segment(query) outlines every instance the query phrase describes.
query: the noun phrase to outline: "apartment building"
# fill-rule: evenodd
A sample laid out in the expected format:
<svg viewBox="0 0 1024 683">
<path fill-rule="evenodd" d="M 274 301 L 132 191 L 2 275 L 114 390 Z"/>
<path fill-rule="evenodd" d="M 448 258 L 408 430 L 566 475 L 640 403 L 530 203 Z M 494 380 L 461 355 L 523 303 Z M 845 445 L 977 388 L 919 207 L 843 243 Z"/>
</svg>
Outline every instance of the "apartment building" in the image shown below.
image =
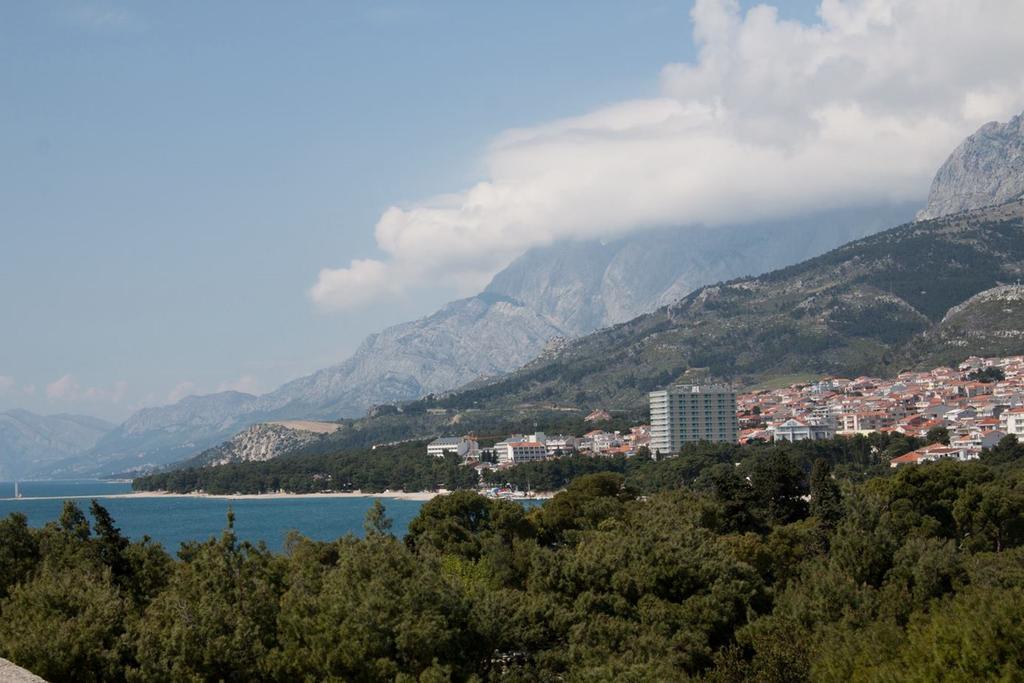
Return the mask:
<svg viewBox="0 0 1024 683">
<path fill-rule="evenodd" d="M 674 385 L 664 390 L 651 392 L 649 396 L 651 416 L 650 449 L 665 454 L 678 452 L 685 443 L 701 441 L 734 442 L 738 441 L 738 426 L 735 391 L 730 387 L 722 385 Z"/>
</svg>

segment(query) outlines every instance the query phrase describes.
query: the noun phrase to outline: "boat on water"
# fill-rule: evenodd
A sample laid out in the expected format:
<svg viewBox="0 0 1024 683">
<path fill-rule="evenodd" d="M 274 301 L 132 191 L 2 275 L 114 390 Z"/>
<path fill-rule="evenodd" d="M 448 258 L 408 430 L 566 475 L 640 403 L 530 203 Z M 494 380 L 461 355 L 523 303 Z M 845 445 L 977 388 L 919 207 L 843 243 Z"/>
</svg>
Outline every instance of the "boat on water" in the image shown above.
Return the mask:
<svg viewBox="0 0 1024 683">
<path fill-rule="evenodd" d="M 15 480 L 14 485 L 14 498 L 17 499 L 21 499 L 23 496 L 20 491 L 19 482 Z"/>
</svg>

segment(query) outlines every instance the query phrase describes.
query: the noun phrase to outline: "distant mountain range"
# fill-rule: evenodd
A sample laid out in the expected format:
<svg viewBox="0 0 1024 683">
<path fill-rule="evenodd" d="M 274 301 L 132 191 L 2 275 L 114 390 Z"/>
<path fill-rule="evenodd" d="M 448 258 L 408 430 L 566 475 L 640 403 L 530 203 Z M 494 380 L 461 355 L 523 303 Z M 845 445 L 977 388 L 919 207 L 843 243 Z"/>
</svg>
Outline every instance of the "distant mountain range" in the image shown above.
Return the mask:
<svg viewBox="0 0 1024 683">
<path fill-rule="evenodd" d="M 404 404 L 402 413 L 343 421 L 335 432 L 297 447 L 266 445 L 278 436 L 257 426 L 179 466 L 246 461 L 255 444 L 261 459 L 299 452 L 339 450 L 442 433 L 504 433 L 513 424 L 546 424 L 585 415 L 591 408 L 602 407 L 638 418 L 647 406 L 647 392 L 678 380 L 728 380 L 745 386 L 798 382 L 830 374 L 848 376 L 867 374 L 890 376 L 904 369 L 953 364 L 971 355 L 998 356 L 1024 354 L 1024 286 L 1015 283 L 1024 271 L 1024 200 L 902 226 L 848 244 L 808 261 L 762 275 L 706 286 L 656 311 L 568 342 L 517 371 L 446 394 Z"/>
<path fill-rule="evenodd" d="M 648 391 L 680 379 L 712 377 L 750 385 L 773 377 L 874 374 L 890 375 L 902 369 L 955 362 L 973 354 L 1000 355 L 1024 353 L 1024 287 L 1014 284 L 1024 276 L 1024 199 L 1006 204 L 905 225 L 851 243 L 808 261 L 758 277 L 743 278 L 701 288 L 670 305 L 571 342 L 556 354 L 538 360 L 495 381 L 420 404 L 416 407 L 458 410 L 480 407 L 535 405 L 594 406 L 631 411 L 643 406 Z"/>
<path fill-rule="evenodd" d="M 63 414 L 44 416 L 21 410 L 0 411 L 0 480 L 18 479 L 34 473 L 45 472 L 58 461 L 69 456 L 92 448 L 103 435 L 113 429 L 115 425 L 96 418 L 79 415 Z"/>
<path fill-rule="evenodd" d="M 649 380 L 667 381 L 688 368 L 701 367 L 730 378 L 787 368 L 866 367 L 877 352 L 890 359 L 912 335 L 930 331 L 949 308 L 989 287 L 1007 283 L 1012 270 L 1007 262 L 993 269 L 976 260 L 969 263 L 987 273 L 962 273 L 955 256 L 929 243 L 943 231 L 917 236 L 918 259 L 930 268 L 955 271 L 964 282 L 949 283 L 957 298 L 935 293 L 924 273 L 910 278 L 925 294 L 903 291 L 903 273 L 885 271 L 885 242 L 857 242 L 842 249 L 871 247 L 875 265 L 857 267 L 890 279 L 888 290 L 883 282 L 845 282 L 844 271 L 814 271 L 820 280 L 812 301 L 781 299 L 774 290 L 740 296 L 744 288 L 766 280 L 748 277 L 728 285 L 706 286 L 804 261 L 850 240 L 909 219 L 914 211 L 907 205 L 821 213 L 796 220 L 728 227 L 649 230 L 606 242 L 567 242 L 530 250 L 497 275 L 480 295 L 450 303 L 430 316 L 372 334 L 349 360 L 291 382 L 264 396 L 233 393 L 189 397 L 172 406 L 144 409 L 101 439 L 92 450 L 60 464 L 52 473 L 63 474 L 143 470 L 183 458 L 219 443 L 252 424 L 275 419 L 336 419 L 362 416 L 369 406 L 404 402 L 471 384 L 479 396 L 512 388 L 506 400 L 568 398 L 559 381 L 545 382 L 541 393 L 523 387 L 523 379 L 544 368 L 572 365 L 571 378 L 615 376 L 607 358 L 588 357 L 587 363 L 610 365 L 591 372 L 573 359 L 594 344 L 612 354 L 602 341 L 640 329 L 662 315 L 673 321 L 697 311 L 719 307 L 723 335 L 689 328 L 709 324 L 714 316 L 697 315 L 678 337 L 667 335 L 652 348 L 636 340 L 641 377 L 615 377 L 616 387 L 601 380 L 575 392 L 602 392 L 606 402 L 634 401 Z M 1006 124 L 987 124 L 957 148 L 938 173 L 920 219 L 998 202 L 1024 193 L 1022 116 Z M 885 324 L 887 329 L 865 336 L 857 330 Z M 946 246 L 964 247 L 971 259 L 983 257 L 951 239 Z M 809 322 L 818 319 L 827 331 L 822 337 Z M 769 363 L 775 345 L 788 354 Z M 604 328 L 608 329 L 566 346 L 565 342 Z M 770 306 L 798 306 L 790 314 Z M 734 344 L 739 329 L 748 339 Z M 988 256 L 1003 259 L 1012 249 Z M 792 282 L 793 292 L 810 292 Z"/>
<path fill-rule="evenodd" d="M 650 311 L 708 282 L 764 271 L 796 261 L 913 215 L 911 205 L 896 205 L 857 210 L 823 212 L 797 220 L 727 227 L 650 230 L 607 242 L 568 242 L 531 250 L 506 267 L 478 296 L 451 302 L 432 315 L 370 335 L 351 358 L 259 396 L 234 392 L 188 397 L 173 405 L 141 410 L 104 437 L 92 450 L 60 463 L 50 474 L 69 476 L 102 472 L 137 472 L 184 458 L 221 442 L 250 425 L 274 419 L 334 419 L 360 417 L 373 405 L 403 402 L 505 374 L 533 360 L 550 345 Z"/>
</svg>

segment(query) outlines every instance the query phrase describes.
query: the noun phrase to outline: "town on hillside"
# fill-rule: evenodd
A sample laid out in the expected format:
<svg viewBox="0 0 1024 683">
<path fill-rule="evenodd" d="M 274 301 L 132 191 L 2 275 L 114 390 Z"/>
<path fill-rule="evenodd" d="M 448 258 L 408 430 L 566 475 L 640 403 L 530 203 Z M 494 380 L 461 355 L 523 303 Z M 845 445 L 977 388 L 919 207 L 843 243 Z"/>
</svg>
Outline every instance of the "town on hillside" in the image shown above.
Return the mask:
<svg viewBox="0 0 1024 683">
<path fill-rule="evenodd" d="M 906 371 L 890 379 L 863 376 L 854 378 L 825 377 L 816 382 L 741 393 L 725 385 L 675 385 L 650 394 L 650 424 L 635 425 L 626 432 L 595 429 L 579 435 L 513 434 L 489 447 L 481 447 L 474 435 L 438 438 L 427 445 L 427 454 L 440 457 L 452 452 L 480 470 L 508 468 L 518 464 L 576 454 L 598 457 L 651 457 L 678 452 L 685 443 L 706 441 L 742 443 L 813 440 L 878 432 L 892 432 L 925 440 L 928 445 L 890 460 L 891 467 L 944 459 L 971 460 L 979 458 L 983 449 L 993 447 L 1007 435 L 1024 436 L 1024 355 L 998 358 L 969 357 L 955 368 L 938 367 L 928 371 Z M 584 419 L 589 423 L 601 423 L 612 417 L 605 411 L 597 409 Z"/>
</svg>

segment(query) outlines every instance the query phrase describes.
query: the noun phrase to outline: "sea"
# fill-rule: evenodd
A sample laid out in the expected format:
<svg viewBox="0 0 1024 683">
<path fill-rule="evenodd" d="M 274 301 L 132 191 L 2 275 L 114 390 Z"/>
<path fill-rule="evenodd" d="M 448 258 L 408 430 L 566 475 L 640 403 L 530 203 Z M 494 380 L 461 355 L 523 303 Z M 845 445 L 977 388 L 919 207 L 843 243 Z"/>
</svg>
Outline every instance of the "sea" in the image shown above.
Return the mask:
<svg viewBox="0 0 1024 683">
<path fill-rule="evenodd" d="M 287 534 L 293 530 L 315 540 L 332 540 L 347 534 L 361 535 L 365 513 L 375 500 L 374 496 L 353 498 L 305 497 L 254 499 L 229 499 L 209 497 L 118 497 L 131 492 L 131 483 L 90 480 L 22 481 L 17 484 L 22 498 L 14 498 L 14 482 L 0 482 L 0 518 L 12 512 L 21 512 L 27 516 L 30 526 L 38 527 L 59 518 L 64 500 L 75 500 L 87 515 L 90 502 L 93 497 L 108 510 L 123 534 L 136 541 L 148 536 L 174 555 L 183 542 L 219 536 L 225 527 L 229 507 L 235 513 L 235 534 L 244 541 L 264 542 L 270 550 L 281 551 Z M 401 538 L 424 502 L 381 497 L 387 516 L 393 520 L 392 533 Z"/>
</svg>

